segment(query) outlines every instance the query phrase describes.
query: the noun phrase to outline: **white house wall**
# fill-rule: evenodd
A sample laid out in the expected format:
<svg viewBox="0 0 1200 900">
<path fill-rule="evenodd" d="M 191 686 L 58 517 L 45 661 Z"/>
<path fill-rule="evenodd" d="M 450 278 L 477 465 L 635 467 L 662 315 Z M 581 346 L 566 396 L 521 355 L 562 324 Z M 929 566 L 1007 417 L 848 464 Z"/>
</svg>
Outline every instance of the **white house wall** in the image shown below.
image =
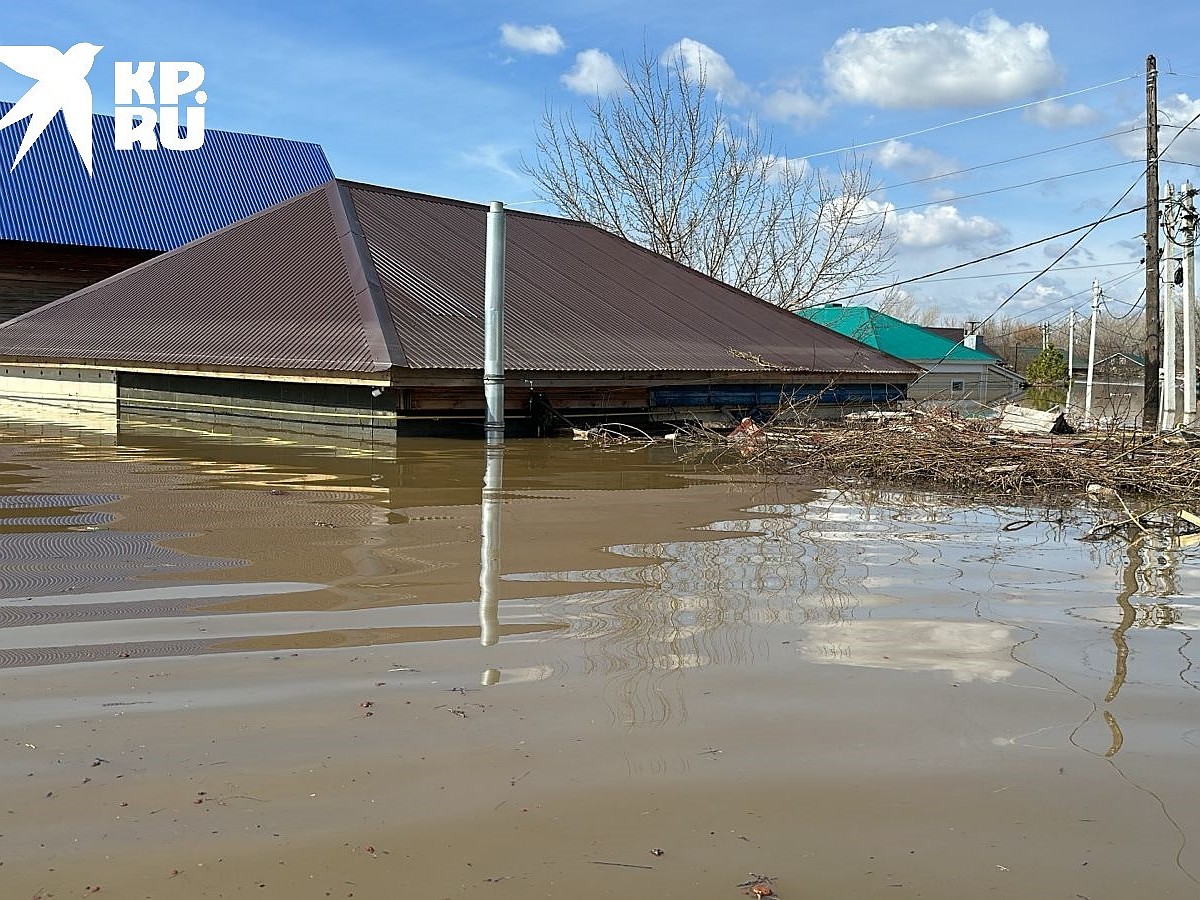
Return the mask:
<svg viewBox="0 0 1200 900">
<path fill-rule="evenodd" d="M 0 366 L 0 396 L 9 401 L 59 409 L 115 413 L 117 408 L 116 371 L 100 369 L 43 367 L 9 364 Z"/>
<path fill-rule="evenodd" d="M 989 363 L 973 363 L 955 362 L 937 364 L 909 386 L 908 397 L 913 400 L 971 400 L 986 404 L 1012 397 L 1020 392 L 1021 382 L 1018 376 L 1000 369 Z"/>
</svg>

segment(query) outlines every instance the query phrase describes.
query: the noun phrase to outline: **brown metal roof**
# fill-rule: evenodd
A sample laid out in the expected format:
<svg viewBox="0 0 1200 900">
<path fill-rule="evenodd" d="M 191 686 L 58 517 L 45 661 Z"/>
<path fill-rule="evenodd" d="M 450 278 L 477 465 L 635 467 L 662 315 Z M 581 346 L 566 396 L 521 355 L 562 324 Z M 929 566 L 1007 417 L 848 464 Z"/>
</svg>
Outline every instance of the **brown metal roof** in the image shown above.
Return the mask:
<svg viewBox="0 0 1200 900">
<path fill-rule="evenodd" d="M 487 210 L 484 206 L 349 182 L 331 183 L 0 326 L 0 358 L 52 358 L 66 361 L 361 373 L 388 370 L 483 369 L 484 242 Z M 506 366 L 513 370 L 573 372 L 746 372 L 770 370 L 908 377 L 915 368 L 672 262 L 588 224 L 510 210 L 507 223 Z"/>
<path fill-rule="evenodd" d="M 351 271 L 359 266 L 346 254 L 335 220 L 336 182 L 326 185 L 5 323 L 0 329 L 0 357 L 238 369 L 378 371 L 389 368 L 388 357 L 372 352 Z"/>
</svg>

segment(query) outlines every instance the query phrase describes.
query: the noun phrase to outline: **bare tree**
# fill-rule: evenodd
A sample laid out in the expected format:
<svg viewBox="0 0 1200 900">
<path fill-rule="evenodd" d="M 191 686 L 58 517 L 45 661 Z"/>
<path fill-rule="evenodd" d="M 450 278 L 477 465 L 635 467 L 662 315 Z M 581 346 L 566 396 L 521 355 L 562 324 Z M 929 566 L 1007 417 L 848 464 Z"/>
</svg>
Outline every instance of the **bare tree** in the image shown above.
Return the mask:
<svg viewBox="0 0 1200 900">
<path fill-rule="evenodd" d="M 587 221 L 752 294 L 794 311 L 875 282 L 888 271 L 892 248 L 881 209 L 867 200 L 872 187 L 869 165 L 857 158 L 848 159 L 833 174 L 776 153 L 771 139 L 751 120 L 736 124 L 710 89 L 703 71 L 696 76 L 682 57 L 660 62 L 644 52 L 636 62 L 622 66 L 623 89 L 610 96 L 593 98 L 579 122 L 572 113 L 547 107 L 538 130 L 535 159 L 523 162 L 524 171 L 535 181 L 541 198 L 554 202 L 564 215 Z"/>
<path fill-rule="evenodd" d="M 1000 355 L 1011 366 L 1021 371 L 1041 348 L 1043 339 L 1041 323 L 1028 321 L 1012 316 L 999 316 L 990 320 L 982 329 L 987 345 Z M 1096 358 L 1100 360 L 1119 352 L 1141 357 L 1144 332 L 1144 314 L 1139 311 L 1128 311 L 1116 316 L 1102 309 L 1097 324 Z M 1075 337 L 1074 361 L 1077 368 L 1086 367 L 1088 357 L 1090 321 L 1086 314 L 1081 313 L 1077 319 Z M 1050 330 L 1050 345 L 1062 349 L 1066 356 L 1069 342 L 1069 326 L 1067 317 L 1059 314 Z"/>
<path fill-rule="evenodd" d="M 924 304 L 911 294 L 899 287 L 892 287 L 875 295 L 875 301 L 872 305 L 879 311 L 898 319 L 924 327 L 935 326 L 943 316 L 940 309 L 935 305 Z"/>
</svg>

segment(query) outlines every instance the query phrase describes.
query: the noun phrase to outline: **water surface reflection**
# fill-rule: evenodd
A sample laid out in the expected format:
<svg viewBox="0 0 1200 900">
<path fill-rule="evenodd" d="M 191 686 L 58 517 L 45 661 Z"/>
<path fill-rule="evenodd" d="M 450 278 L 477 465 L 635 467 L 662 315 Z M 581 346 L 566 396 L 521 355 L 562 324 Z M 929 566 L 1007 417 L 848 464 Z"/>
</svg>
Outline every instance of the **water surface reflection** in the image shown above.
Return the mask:
<svg viewBox="0 0 1200 900">
<path fill-rule="evenodd" d="M 689 671 L 787 664 L 883 670 L 966 683 L 1002 683 L 1039 672 L 1091 699 L 1112 736 L 1120 732 L 1119 700 L 1125 684 L 1192 687 L 1190 647 L 1198 589 L 1193 547 L 1159 546 L 1142 534 L 1103 544 L 1080 542 L 1088 512 L 960 504 L 922 495 L 870 492 L 813 494 L 760 486 L 737 516 L 685 522 L 671 518 L 678 504 L 699 486 L 719 484 L 714 473 L 676 460 L 668 446 L 615 454 L 565 442 L 511 442 L 507 448 L 464 442 L 408 440 L 388 446 L 282 441 L 270 432 L 190 433 L 148 420 L 111 435 L 29 432 L 10 422 L 0 443 L 7 483 L 0 498 L 0 662 L 10 665 L 140 656 L 355 646 L 478 638 L 483 683 L 493 686 L 574 673 L 602 683 L 611 722 L 639 725 L 687 720 Z M 508 673 L 493 651 L 503 635 L 536 643 Z M 666 540 L 623 540 L 638 531 L 672 535 Z"/>
</svg>

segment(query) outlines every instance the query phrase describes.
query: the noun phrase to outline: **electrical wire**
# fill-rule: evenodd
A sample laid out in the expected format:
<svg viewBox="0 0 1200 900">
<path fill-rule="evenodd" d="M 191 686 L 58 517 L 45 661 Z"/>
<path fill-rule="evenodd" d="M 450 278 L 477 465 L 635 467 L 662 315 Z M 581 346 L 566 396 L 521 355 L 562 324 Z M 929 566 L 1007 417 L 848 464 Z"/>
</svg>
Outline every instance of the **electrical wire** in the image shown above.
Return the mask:
<svg viewBox="0 0 1200 900">
<path fill-rule="evenodd" d="M 989 338 L 994 341 L 1002 340 L 1018 333 L 1023 329 L 1048 324 L 1052 326 L 1061 325 L 1073 312 L 1080 314 L 1084 311 L 1077 307 L 1072 308 L 1032 324 L 1018 320 L 1018 324 L 1005 331 L 992 332 Z M 1131 313 L 1140 309 L 1144 291 L 1137 301 L 1131 302 L 1103 293 L 1104 289 L 1114 287 L 1128 280 L 1140 272 L 1133 272 L 1122 275 L 1102 284 L 1102 302 L 1107 301 L 1117 302 L 1132 308 L 1119 316 L 1108 313 L 1109 319 L 1114 322 L 1126 319 Z M 1049 307 L 1065 300 L 1073 299 L 1085 294 L 1090 295 L 1092 291 L 1090 287 L 1026 312 L 1035 312 Z M 1106 327 L 1114 334 L 1123 334 L 1099 319 L 1100 327 Z"/>
<path fill-rule="evenodd" d="M 837 303 L 927 279 L 983 262 L 993 260 L 1012 253 L 1055 240 L 1080 231 L 1093 230 L 1101 224 L 1119 219 L 1144 210 L 1144 205 L 1114 215 L 1110 214 L 1116 203 L 1105 216 L 1087 224 L 982 257 L 941 269 L 927 274 L 906 279 L 882 286 L 863 290 L 840 297 L 830 302 Z M 1044 274 L 1048 269 L 1038 270 L 1039 274 Z M 1076 242 L 1069 250 L 1073 250 L 1080 242 Z M 1127 196 L 1132 187 L 1121 197 Z"/>
<path fill-rule="evenodd" d="M 1114 216 L 1112 212 L 1116 209 L 1142 180 L 1148 171 L 1144 167 L 1142 172 L 1109 208 L 1103 217 L 1089 224 L 1050 238 L 1040 240 L 1016 249 L 1022 249 L 1079 231 L 1084 231 L 1071 245 L 1040 271 L 1007 296 L 980 324 L 980 328 L 989 321 L 1002 309 L 1032 283 L 1050 271 L 1083 242 L 1101 223 L 1145 209 L 1144 205 L 1138 209 L 1128 210 Z M 1159 152 L 1160 158 L 1183 133 L 1182 129 Z M 930 274 L 937 275 L 974 263 L 965 263 Z M 1199 112 L 1184 126 L 1184 130 L 1200 120 Z M 916 278 L 895 284 L 911 283 L 922 279 Z M 986 258 L 992 258 L 1013 251 L 1009 250 Z M 860 293 L 869 293 L 874 291 L 868 291 Z M 886 287 L 875 290 L 888 289 Z"/>
<path fill-rule="evenodd" d="M 1135 126 L 1130 128 L 1071 143 L 986 163 L 903 182 L 880 186 L 867 192 L 867 194 L 954 177 L 987 168 L 1025 160 L 1052 153 L 1108 139 L 1137 131 L 1139 127 Z"/>
<path fill-rule="evenodd" d="M 939 200 L 929 201 L 902 207 L 893 207 L 891 211 L 896 212 L 910 210 L 993 194 L 999 193 L 1085 174 L 1088 174 L 1137 163 L 1137 160 L 1124 160 L 1119 162 L 1083 170 L 1074 171 L 1044 178 L 1029 181 L 1018 184 L 971 193 L 953 196 Z"/>
<path fill-rule="evenodd" d="M 1179 127 L 1178 132 L 1159 152 L 1160 159 L 1182 135 L 1186 131 L 1190 130 L 1195 123 L 1200 120 L 1200 113 L 1198 113 L 1188 121 L 1186 125 Z M 1176 126 L 1167 126 L 1171 128 Z"/>
<path fill-rule="evenodd" d="M 1126 198 L 1141 181 L 1139 176 L 1109 208 L 1101 219 L 1087 226 L 1072 231 L 1084 231 L 1081 235 L 1073 241 L 1069 247 L 1061 253 L 1038 273 L 1030 278 L 1014 291 L 1009 294 L 979 325 L 980 329 L 1010 302 L 1031 284 L 1051 270 L 1079 246 L 1102 222 L 1107 220 L 1113 212 Z M 918 382 L 951 354 L 955 348 L 952 347 L 935 366 L 925 370 L 912 383 Z M 1119 215 L 1126 215 L 1136 210 L 1132 210 Z M 1195 118 L 1200 119 L 1200 114 Z M 1146 174 L 1145 168 L 1142 174 Z"/>
<path fill-rule="evenodd" d="M 944 278 L 927 278 L 926 280 L 937 283 L 959 281 L 989 279 L 995 279 L 1030 274 L 1041 270 L 1013 270 L 1005 272 L 987 273 L 975 275 L 952 276 Z M 1142 263 L 1138 261 L 1125 260 L 1117 262 L 1079 265 L 1071 267 L 1072 272 L 1090 269 L 1108 269 L 1128 265 L 1141 267 Z"/>
<path fill-rule="evenodd" d="M 1103 83 L 1042 99 L 986 112 L 953 121 L 915 130 L 891 137 L 813 153 L 795 158 L 797 161 L 832 155 L 879 145 L 894 140 L 900 140 L 942 129 L 972 122 L 1009 112 L 1016 111 L 1045 103 L 1059 100 L 1122 83 L 1133 79 L 1142 77 L 1142 73 L 1136 73 Z"/>
</svg>

